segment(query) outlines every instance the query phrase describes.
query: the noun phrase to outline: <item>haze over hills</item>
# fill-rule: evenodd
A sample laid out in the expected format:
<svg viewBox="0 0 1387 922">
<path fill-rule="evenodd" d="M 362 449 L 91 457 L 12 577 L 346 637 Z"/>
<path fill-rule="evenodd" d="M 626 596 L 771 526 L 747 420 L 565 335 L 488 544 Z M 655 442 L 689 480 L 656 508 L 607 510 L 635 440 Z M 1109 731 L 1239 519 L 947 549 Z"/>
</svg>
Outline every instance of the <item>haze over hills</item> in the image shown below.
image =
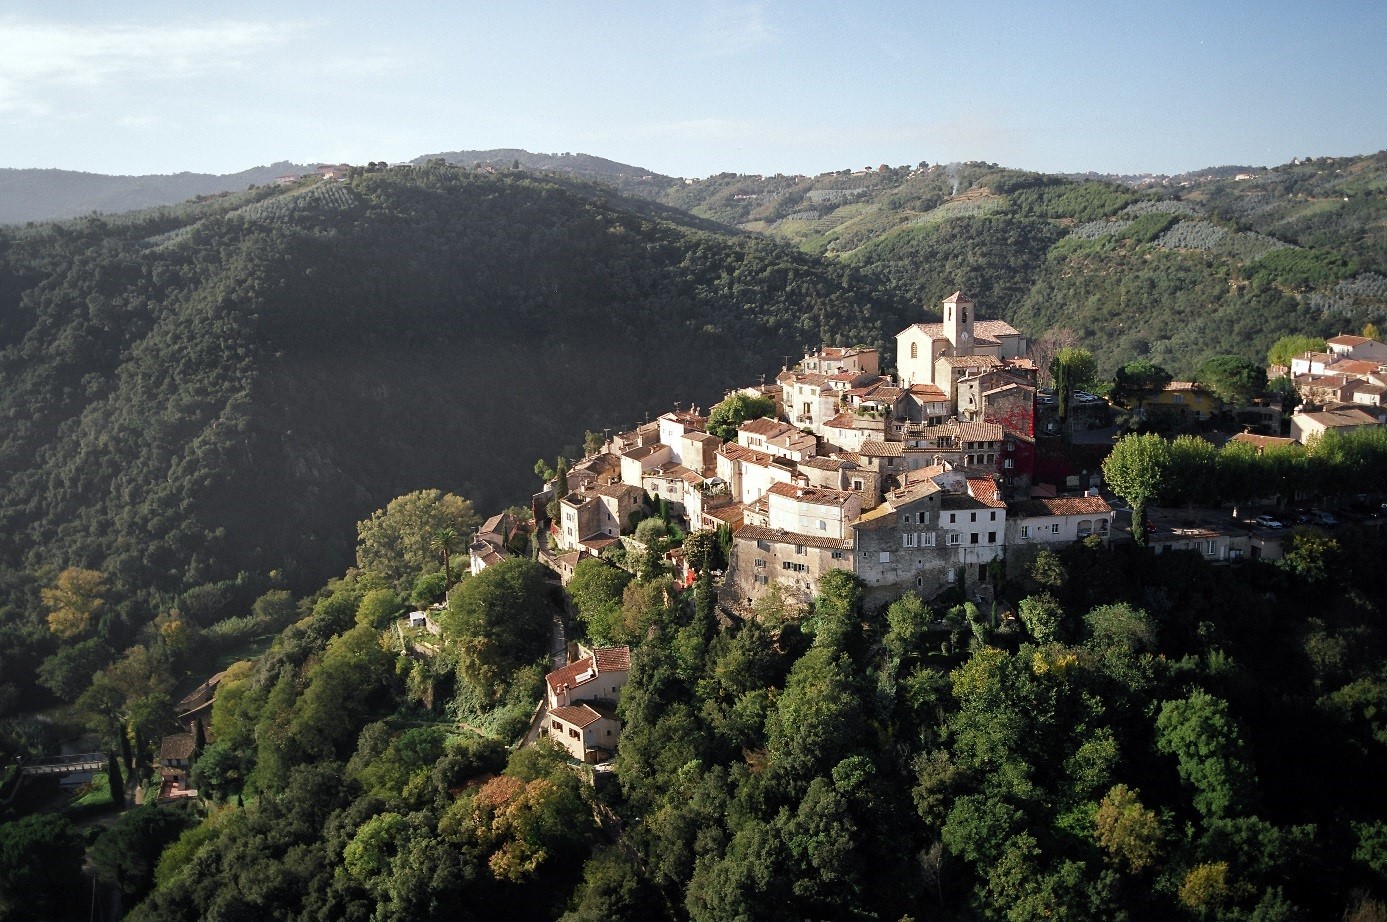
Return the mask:
<svg viewBox="0 0 1387 922">
<path fill-rule="evenodd" d="M 286 173 L 301 174 L 312 168 L 287 162 L 279 162 L 230 174 L 181 173 L 165 175 L 120 176 L 54 169 L 22 169 L 0 168 L 0 224 L 64 219 L 99 212 L 109 214 L 178 203 L 195 197 L 242 190 L 248 186 L 267 183 Z"/>
</svg>

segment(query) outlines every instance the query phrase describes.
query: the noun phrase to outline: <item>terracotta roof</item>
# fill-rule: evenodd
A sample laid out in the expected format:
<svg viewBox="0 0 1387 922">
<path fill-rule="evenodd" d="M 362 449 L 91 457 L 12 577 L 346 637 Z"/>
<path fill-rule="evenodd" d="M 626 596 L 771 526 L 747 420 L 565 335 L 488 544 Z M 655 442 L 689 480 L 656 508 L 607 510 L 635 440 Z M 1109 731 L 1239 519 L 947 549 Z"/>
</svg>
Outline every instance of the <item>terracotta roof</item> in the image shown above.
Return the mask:
<svg viewBox="0 0 1387 922">
<path fill-rule="evenodd" d="M 779 434 L 787 430 L 796 431 L 793 426 L 768 417 L 761 417 L 745 421 L 738 427 L 738 431 L 768 437 Z"/>
<path fill-rule="evenodd" d="M 1261 451 L 1269 447 L 1295 444 L 1295 440 L 1291 438 L 1276 437 L 1243 432 L 1233 436 L 1229 441 L 1249 444 Z"/>
<path fill-rule="evenodd" d="M 548 713 L 557 719 L 581 729 L 586 728 L 600 719 L 602 715 L 584 702 L 574 706 L 563 706 L 550 709 Z"/>
<path fill-rule="evenodd" d="M 775 495 L 792 499 L 802 502 L 820 505 L 842 505 L 855 496 L 855 493 L 824 488 L 799 486 L 788 483 L 779 482 L 772 484 L 768 492 Z"/>
<path fill-rule="evenodd" d="M 1377 418 L 1364 411 L 1356 409 L 1343 409 L 1312 413 L 1301 414 L 1304 418 L 1308 418 L 1327 428 L 1340 428 L 1379 424 Z"/>
<path fill-rule="evenodd" d="M 837 539 L 815 534 L 803 534 L 765 527 L 748 525 L 743 527 L 734 534 L 735 539 L 751 541 L 762 540 L 781 544 L 800 545 L 825 549 L 840 550 L 853 548 L 853 542 L 849 539 Z"/>
<path fill-rule="evenodd" d="M 793 375 L 793 382 L 797 384 L 802 384 L 816 386 L 823 385 L 828 381 L 828 377 L 823 374 L 810 372 L 808 373 L 797 373 Z"/>
<path fill-rule="evenodd" d="M 909 393 L 922 402 L 944 402 L 949 399 L 942 390 L 936 386 L 931 384 L 914 384 L 909 389 Z"/>
<path fill-rule="evenodd" d="M 941 356 L 941 360 L 951 366 L 967 368 L 982 367 L 997 367 L 1001 365 L 1001 360 L 993 356 L 979 355 L 970 355 L 968 356 Z"/>
<path fill-rule="evenodd" d="M 707 417 L 698 414 L 690 411 L 679 411 L 675 410 L 667 413 L 660 417 L 661 420 L 667 420 L 680 423 L 681 425 L 697 429 L 701 429 L 706 425 Z"/>
<path fill-rule="evenodd" d="M 642 460 L 662 449 L 666 449 L 669 447 L 659 443 L 653 443 L 624 450 L 621 454 L 621 457 L 634 460 Z"/>
<path fill-rule="evenodd" d="M 1023 334 L 1006 322 L 997 320 L 978 320 L 973 325 L 974 336 L 993 338 L 1004 336 L 1019 336 Z M 916 323 L 911 326 L 936 339 L 944 337 L 944 323 Z"/>
<path fill-rule="evenodd" d="M 1340 335 L 1327 340 L 1327 344 L 1353 347 L 1367 343 L 1374 342 L 1371 338 L 1353 335 Z"/>
<path fill-rule="evenodd" d="M 720 444 L 722 441 L 719 437 L 702 431 L 687 431 L 683 434 L 682 438 L 701 443 L 706 444 L 710 442 L 716 442 Z"/>
<path fill-rule="evenodd" d="M 159 760 L 187 760 L 192 757 L 196 749 L 196 740 L 194 734 L 185 732 L 166 736 L 162 739 Z"/>
<path fill-rule="evenodd" d="M 1326 367 L 1325 371 L 1330 373 L 1356 375 L 1367 375 L 1376 373 L 1381 363 L 1364 360 L 1342 359 Z"/>
<path fill-rule="evenodd" d="M 1001 425 L 991 423 L 965 422 L 959 421 L 957 425 L 960 440 L 976 442 L 996 442 L 1002 440 L 1003 432 Z"/>
<path fill-rule="evenodd" d="M 817 356 L 827 358 L 845 358 L 863 354 L 873 354 L 877 352 L 877 349 L 849 347 L 822 347 Z"/>
<path fill-rule="evenodd" d="M 845 411 L 838 414 L 827 421 L 823 424 L 824 428 L 847 429 L 853 429 L 856 418 L 855 414 L 849 411 Z"/>
<path fill-rule="evenodd" d="M 819 457 L 812 457 L 799 462 L 799 466 L 828 471 L 838 471 L 850 466 L 856 466 L 842 459 Z"/>
<path fill-rule="evenodd" d="M 755 449 L 748 448 L 739 444 L 729 442 L 724 444 L 717 449 L 717 453 L 734 461 L 742 461 L 764 467 L 770 465 L 773 459 L 771 455 Z"/>
<path fill-rule="evenodd" d="M 966 303 L 970 304 L 974 303 L 972 299 L 963 294 L 960 289 L 954 292 L 954 293 L 943 299 L 943 303 Z"/>
<path fill-rule="evenodd" d="M 864 440 L 859 453 L 868 457 L 902 457 L 904 450 L 901 442 L 888 442 L 876 440 Z"/>
<path fill-rule="evenodd" d="M 1112 512 L 1111 506 L 1100 497 L 1081 496 L 1034 499 L 1019 502 L 1012 505 L 1011 509 L 1013 514 L 1023 517 L 1044 517 L 1090 515 L 1104 515 Z"/>
<path fill-rule="evenodd" d="M 592 656 L 582 658 L 546 675 L 546 682 L 550 689 L 555 692 L 565 688 L 575 688 L 595 678 L 601 674 L 622 671 L 629 671 L 631 664 L 630 648 L 623 646 L 594 650 Z"/>
<path fill-rule="evenodd" d="M 615 671 L 629 671 L 631 667 L 631 652 L 629 646 L 612 647 L 594 649 L 593 654 L 596 661 L 599 673 L 607 673 Z"/>
<path fill-rule="evenodd" d="M 644 491 L 630 484 L 616 483 L 614 484 L 596 484 L 589 487 L 589 491 L 601 496 L 622 499 L 643 498 Z"/>
<path fill-rule="evenodd" d="M 1164 391 L 1173 392 L 1186 392 L 1191 391 L 1204 390 L 1203 386 L 1197 382 L 1187 381 L 1172 381 L 1163 388 Z"/>
<path fill-rule="evenodd" d="M 1001 500 L 996 483 L 989 478 L 977 478 L 969 477 L 967 481 L 969 492 L 971 496 L 986 505 L 996 508 L 1005 508 L 1005 502 Z"/>
</svg>

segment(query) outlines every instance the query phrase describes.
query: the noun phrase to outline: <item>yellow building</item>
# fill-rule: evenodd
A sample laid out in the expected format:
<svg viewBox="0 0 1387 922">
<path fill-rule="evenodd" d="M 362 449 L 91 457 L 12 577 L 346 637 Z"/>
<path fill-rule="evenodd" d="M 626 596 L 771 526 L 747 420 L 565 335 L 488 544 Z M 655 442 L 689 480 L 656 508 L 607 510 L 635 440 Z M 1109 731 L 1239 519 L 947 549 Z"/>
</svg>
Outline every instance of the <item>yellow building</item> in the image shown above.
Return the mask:
<svg viewBox="0 0 1387 922">
<path fill-rule="evenodd" d="M 1216 396 L 1196 382 L 1173 381 L 1167 385 L 1160 394 L 1148 398 L 1143 402 L 1147 412 L 1168 413 L 1182 420 L 1190 419 L 1201 420 L 1208 419 L 1222 408 L 1222 403 Z"/>
</svg>

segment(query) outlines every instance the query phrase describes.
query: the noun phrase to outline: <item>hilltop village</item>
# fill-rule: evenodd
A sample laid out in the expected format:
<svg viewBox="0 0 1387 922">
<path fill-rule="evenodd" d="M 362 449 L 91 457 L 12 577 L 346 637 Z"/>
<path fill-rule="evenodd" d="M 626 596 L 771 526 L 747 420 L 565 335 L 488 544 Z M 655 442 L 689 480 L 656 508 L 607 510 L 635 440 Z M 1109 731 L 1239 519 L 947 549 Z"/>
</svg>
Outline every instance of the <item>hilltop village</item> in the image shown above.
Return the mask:
<svg viewBox="0 0 1387 922">
<path fill-rule="evenodd" d="M 804 603 L 816 595 L 819 579 L 830 570 L 848 570 L 864 581 L 871 602 L 886 602 L 912 589 L 928 599 L 954 583 L 979 602 L 990 602 L 989 566 L 1003 560 L 1006 546 L 1033 546 L 1111 533 L 1113 509 L 1091 489 L 1071 497 L 1033 490 L 1037 373 L 1025 336 L 1004 322 L 978 319 L 974 303 L 960 291 L 943 302 L 943 323 L 915 323 L 898 335 L 899 377 L 883 376 L 875 349 L 821 347 L 771 383 L 736 394 L 774 411 L 739 422 L 731 440 L 708 433 L 708 417 L 679 409 L 615 438 L 570 470 L 553 536 L 560 573 L 611 545 L 647 495 L 663 502 L 692 529 L 722 529 L 732 540 L 720 598 L 726 608 L 746 609 L 776 584 Z"/>
<path fill-rule="evenodd" d="M 821 346 L 771 382 L 731 392 L 715 414 L 680 408 L 606 440 L 532 497 L 531 511 L 545 540 L 532 543 L 533 553 L 567 585 L 584 559 L 629 564 L 652 552 L 687 587 L 700 575 L 676 540 L 651 548 L 632 532 L 653 511 L 683 534 L 711 532 L 719 536 L 726 568 L 714 574 L 720 606 L 729 614 L 754 618 L 757 603 L 773 593 L 790 604 L 807 605 L 818 595 L 825 574 L 845 570 L 861 581 L 864 605 L 880 608 L 908 594 L 969 602 L 993 624 L 1016 616 L 996 592 L 1000 582 L 1026 573 L 1044 548 L 1132 539 L 1132 513 L 1105 490 L 1099 466 L 1115 440 L 1112 426 L 1057 460 L 1036 449 L 1039 429 L 1059 444 L 1056 390 L 1043 388 L 1028 337 L 1003 321 L 980 318 L 973 300 L 960 291 L 943 300 L 940 323 L 914 323 L 896 335 L 898 375 L 882 375 L 877 349 Z M 1343 335 L 1271 372 L 1289 380 L 1304 402 L 1284 426 L 1281 405 L 1270 390 L 1230 407 L 1200 382 L 1164 381 L 1136 400 L 1138 419 L 1159 415 L 1188 427 L 1227 413 L 1244 425 L 1226 443 L 1257 453 L 1306 446 L 1326 433 L 1384 426 L 1387 347 L 1367 337 Z M 549 675 L 545 729 L 580 761 L 603 761 L 612 757 L 621 728 L 614 709 L 632 657 L 629 648 L 578 649 L 572 662 Z M 1217 504 L 1144 511 L 1146 538 L 1156 552 L 1192 550 L 1211 562 L 1282 558 L 1288 533 L 1274 517 L 1241 514 Z M 534 526 L 508 512 L 485 523 L 469 549 L 473 574 L 521 550 L 513 536 Z M 1068 396 L 1071 428 L 1109 423 L 1109 401 L 1083 390 Z M 1319 526 L 1337 524 L 1332 514 L 1317 509 L 1303 520 Z"/>
</svg>

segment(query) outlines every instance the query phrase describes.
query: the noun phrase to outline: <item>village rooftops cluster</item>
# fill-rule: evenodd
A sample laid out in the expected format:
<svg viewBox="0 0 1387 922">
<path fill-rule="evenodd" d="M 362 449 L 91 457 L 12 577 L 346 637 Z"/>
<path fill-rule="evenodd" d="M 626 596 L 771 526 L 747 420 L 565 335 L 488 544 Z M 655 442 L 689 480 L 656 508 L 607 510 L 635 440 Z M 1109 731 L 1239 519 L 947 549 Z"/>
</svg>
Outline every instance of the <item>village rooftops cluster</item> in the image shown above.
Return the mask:
<svg viewBox="0 0 1387 922">
<path fill-rule="evenodd" d="M 1329 430 L 1342 430 L 1387 422 L 1387 345 L 1363 336 L 1341 335 L 1327 340 L 1326 352 L 1307 352 L 1293 358 L 1287 372 L 1305 405 L 1291 419 L 1291 437 L 1301 442 Z"/>
<path fill-rule="evenodd" d="M 687 530 L 727 528 L 733 533 L 728 572 L 721 585 L 725 605 L 744 606 L 777 585 L 807 600 L 826 571 L 840 568 L 858 574 L 873 597 L 888 598 L 913 589 L 928 595 L 961 583 L 975 599 L 990 596 L 988 565 L 1003 558 L 1006 546 L 1110 535 L 1112 512 L 1098 497 L 1059 497 L 1051 504 L 1033 503 L 1036 379 L 1025 336 L 1003 322 L 976 319 L 972 301 L 958 293 L 943 302 L 943 324 L 913 324 L 897 336 L 901 381 L 881 374 L 876 349 L 831 346 L 807 352 L 797 367 L 778 374 L 775 385 L 745 389 L 748 394 L 775 399 L 776 417 L 744 421 L 732 442 L 708 434 L 706 417 L 695 411 L 676 411 L 608 439 L 604 447 L 572 468 L 550 532 L 554 548 L 540 555 L 566 579 L 582 558 L 628 538 L 643 510 L 656 503 L 687 523 Z M 537 513 L 555 498 L 552 485 L 534 498 Z"/>
</svg>

